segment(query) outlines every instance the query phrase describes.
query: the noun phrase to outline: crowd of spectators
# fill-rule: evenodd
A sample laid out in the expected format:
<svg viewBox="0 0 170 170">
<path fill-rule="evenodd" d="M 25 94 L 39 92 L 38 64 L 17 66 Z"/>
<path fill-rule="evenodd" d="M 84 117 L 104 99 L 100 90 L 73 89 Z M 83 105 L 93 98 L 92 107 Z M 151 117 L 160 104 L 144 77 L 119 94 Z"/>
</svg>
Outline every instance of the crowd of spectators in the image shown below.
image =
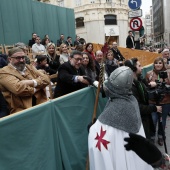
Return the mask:
<svg viewBox="0 0 170 170">
<path fill-rule="evenodd" d="M 0 117 L 26 109 L 48 100 L 49 96 L 44 93 L 47 86 L 49 85 L 50 81 L 49 75 L 57 74 L 57 78 L 51 80 L 55 85 L 53 92 L 53 98 L 59 97 L 75 91 L 93 84 L 94 82 L 99 81 L 101 67 L 103 67 L 103 80 L 107 80 L 111 73 L 117 68 L 123 65 L 125 58 L 117 47 L 117 42 L 113 42 L 112 46 L 108 48 L 106 54 L 104 51 L 98 50 L 94 53 L 93 43 L 85 43 L 85 41 L 80 41 L 80 37 L 76 36 L 74 43 L 69 35 L 65 41 L 63 33 L 55 43 L 51 41 L 48 35 L 45 35 L 42 41 L 40 37 L 35 33 L 32 33 L 32 39 L 28 41 L 29 50 L 32 48 L 33 58 L 29 58 L 27 51 L 28 49 L 26 45 L 22 42 L 16 43 L 14 48 L 10 50 L 7 59 L 5 55 L 0 57 L 0 64 L 2 69 L 0 69 L 0 85 L 2 102 L 2 112 L 0 112 Z M 169 49 L 165 49 L 161 52 L 162 56 L 154 61 L 154 70 L 148 73 L 146 79 L 149 84 L 151 81 L 155 81 L 160 70 L 166 71 L 170 68 L 169 63 L 170 58 L 169 55 Z M 154 121 L 154 128 L 156 125 L 155 110 L 150 109 L 148 112 L 152 117 Z M 167 109 L 163 107 L 163 124 L 165 125 L 167 114 Z M 150 135 L 154 141 L 155 131 L 155 127 Z M 159 144 L 162 145 L 161 135 L 158 130 L 159 138 Z M 169 104 L 170 102 L 166 103 L 163 102 L 163 105 L 166 104 L 169 110 Z M 161 68 L 158 67 L 159 64 L 163 64 Z M 149 77 L 154 74 L 154 79 Z M 129 42 L 131 34 L 129 31 Z M 5 102 L 7 106 L 3 106 Z M 6 113 L 3 109 L 6 108 Z M 156 104 L 151 102 L 150 104 Z"/>
<path fill-rule="evenodd" d="M 32 33 L 32 40 L 29 40 L 28 46 L 21 42 L 16 43 L 13 48 L 9 50 L 8 55 L 0 55 L 0 62 L 0 118 L 23 110 L 29 108 L 47 101 L 52 96 L 48 96 L 47 87 L 52 83 L 55 89 L 51 89 L 53 93 L 53 98 L 61 97 L 62 96 L 78 90 L 92 85 L 96 86 L 100 80 L 101 82 L 108 80 L 112 72 L 123 65 L 130 67 L 133 72 L 132 94 L 137 99 L 140 111 L 141 118 L 144 130 L 146 136 L 151 142 L 155 143 L 156 139 L 156 135 L 158 137 L 157 142 L 161 147 L 163 144 L 163 136 L 165 131 L 167 115 L 169 114 L 170 106 L 170 94 L 165 94 L 159 104 L 154 99 L 150 100 L 148 97 L 147 91 L 150 87 L 154 88 L 158 86 L 157 81 L 161 82 L 165 81 L 166 85 L 170 85 L 170 52 L 169 48 L 161 49 L 156 50 L 161 56 L 156 58 L 153 63 L 153 69 L 147 73 L 145 78 L 141 78 L 142 68 L 137 58 L 133 58 L 127 61 L 118 48 L 117 42 L 113 42 L 112 45 L 107 47 L 107 51 L 100 50 L 94 51 L 93 44 L 92 42 L 87 43 L 78 36 L 73 43 L 72 37 L 68 36 L 66 41 L 63 34 L 61 34 L 59 39 L 54 43 L 47 34 L 42 40 L 36 33 Z M 133 49 L 135 48 L 133 36 L 130 30 L 126 41 L 127 47 Z M 157 52 L 153 47 L 143 47 L 141 50 L 152 52 Z M 167 77 L 163 80 L 158 74 L 163 71 L 167 73 Z M 29 58 L 28 51 L 32 50 L 33 58 Z M 163 128 L 160 128 L 161 126 L 159 119 L 161 113 Z M 56 78 L 50 79 L 50 75 L 56 75 Z M 101 67 L 103 71 L 102 80 L 101 79 Z M 156 127 L 158 123 L 158 132 L 156 132 Z"/>
</svg>

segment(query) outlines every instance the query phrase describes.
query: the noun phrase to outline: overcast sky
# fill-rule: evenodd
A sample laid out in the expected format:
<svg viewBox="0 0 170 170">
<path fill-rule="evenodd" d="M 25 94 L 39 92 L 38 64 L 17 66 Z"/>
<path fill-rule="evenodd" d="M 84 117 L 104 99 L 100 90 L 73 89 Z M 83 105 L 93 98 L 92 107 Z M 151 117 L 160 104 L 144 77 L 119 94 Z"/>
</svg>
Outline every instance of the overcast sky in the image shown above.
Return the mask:
<svg viewBox="0 0 170 170">
<path fill-rule="evenodd" d="M 145 14 L 149 12 L 150 6 L 152 6 L 152 0 L 142 0 L 142 3 L 141 8 L 143 12 L 143 16 L 145 16 Z"/>
</svg>

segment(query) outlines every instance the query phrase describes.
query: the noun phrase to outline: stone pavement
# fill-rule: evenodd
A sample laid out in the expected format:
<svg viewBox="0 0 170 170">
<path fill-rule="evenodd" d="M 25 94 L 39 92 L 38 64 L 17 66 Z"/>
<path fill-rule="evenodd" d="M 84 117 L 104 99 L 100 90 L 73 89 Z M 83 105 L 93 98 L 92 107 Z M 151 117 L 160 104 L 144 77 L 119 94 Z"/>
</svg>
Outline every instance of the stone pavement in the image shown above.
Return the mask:
<svg viewBox="0 0 170 170">
<path fill-rule="evenodd" d="M 167 122 L 165 130 L 166 138 L 166 142 L 168 154 L 170 155 L 170 118 L 168 115 L 167 120 Z M 164 146 L 159 146 L 157 142 L 157 138 L 156 140 L 156 145 L 161 151 L 161 152 L 165 153 L 165 149 Z"/>
</svg>

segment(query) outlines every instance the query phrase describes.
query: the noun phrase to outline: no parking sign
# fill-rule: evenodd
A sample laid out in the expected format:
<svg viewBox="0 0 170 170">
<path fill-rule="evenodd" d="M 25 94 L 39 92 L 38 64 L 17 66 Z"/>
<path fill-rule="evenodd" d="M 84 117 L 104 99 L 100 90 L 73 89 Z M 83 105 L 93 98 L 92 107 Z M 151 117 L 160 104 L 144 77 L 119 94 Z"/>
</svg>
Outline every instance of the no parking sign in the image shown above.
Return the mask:
<svg viewBox="0 0 170 170">
<path fill-rule="evenodd" d="M 142 20 L 139 18 L 134 18 L 130 20 L 130 27 L 133 31 L 137 31 L 141 29 L 142 25 Z"/>
</svg>

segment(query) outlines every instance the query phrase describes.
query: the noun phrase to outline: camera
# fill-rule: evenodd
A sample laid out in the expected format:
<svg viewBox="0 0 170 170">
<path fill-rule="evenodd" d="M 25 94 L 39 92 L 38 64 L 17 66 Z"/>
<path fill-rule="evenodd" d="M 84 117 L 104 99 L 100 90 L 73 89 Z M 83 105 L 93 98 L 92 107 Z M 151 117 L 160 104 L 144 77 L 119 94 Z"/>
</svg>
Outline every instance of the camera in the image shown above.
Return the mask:
<svg viewBox="0 0 170 170">
<path fill-rule="evenodd" d="M 159 77 L 163 79 L 163 80 L 167 78 L 168 76 L 167 72 L 165 71 L 160 71 L 159 73 Z"/>
<path fill-rule="evenodd" d="M 148 95 L 150 100 L 154 100 L 158 103 L 162 101 L 165 95 L 166 94 L 170 94 L 170 86 L 166 84 L 165 80 L 168 76 L 167 72 L 165 71 L 160 71 L 159 74 L 159 78 L 163 79 L 163 81 L 157 80 L 155 81 L 157 85 L 156 87 L 148 90 Z"/>
</svg>

